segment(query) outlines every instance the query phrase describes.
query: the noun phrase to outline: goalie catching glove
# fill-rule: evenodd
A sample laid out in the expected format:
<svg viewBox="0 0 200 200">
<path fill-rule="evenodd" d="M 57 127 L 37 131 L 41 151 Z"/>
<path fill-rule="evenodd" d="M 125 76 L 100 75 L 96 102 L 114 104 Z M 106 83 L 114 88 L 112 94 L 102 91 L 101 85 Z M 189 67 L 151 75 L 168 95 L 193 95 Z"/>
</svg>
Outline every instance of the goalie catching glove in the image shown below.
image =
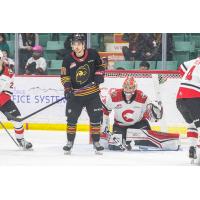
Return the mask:
<svg viewBox="0 0 200 200">
<path fill-rule="evenodd" d="M 162 118 L 163 114 L 163 109 L 162 105 L 160 101 L 155 101 L 151 103 L 150 102 L 147 106 L 147 109 L 149 117 L 149 120 L 153 122 L 156 122 Z"/>
</svg>

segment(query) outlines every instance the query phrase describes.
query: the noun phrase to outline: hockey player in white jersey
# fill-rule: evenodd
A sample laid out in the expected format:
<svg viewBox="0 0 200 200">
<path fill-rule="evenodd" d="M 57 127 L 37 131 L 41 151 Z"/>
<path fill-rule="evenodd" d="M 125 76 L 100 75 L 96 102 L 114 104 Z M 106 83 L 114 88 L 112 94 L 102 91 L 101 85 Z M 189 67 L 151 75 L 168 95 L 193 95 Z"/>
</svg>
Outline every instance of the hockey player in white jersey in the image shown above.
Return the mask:
<svg viewBox="0 0 200 200">
<path fill-rule="evenodd" d="M 189 156 L 192 160 L 192 163 L 196 158 L 197 160 L 197 154 L 196 150 L 197 150 L 198 135 L 200 132 L 200 57 L 197 58 L 186 62 L 185 62 L 179 66 L 179 71 L 182 77 L 177 96 L 176 104 L 178 109 L 187 123 L 188 123 L 187 136 L 189 140 L 190 144 L 189 152 Z"/>
<path fill-rule="evenodd" d="M 175 134 L 161 133 L 156 131 L 152 131 L 150 126 L 149 121 L 156 122 L 162 118 L 163 109 L 161 105 L 157 102 L 152 102 L 142 91 L 137 89 L 137 83 L 133 77 L 127 77 L 125 80 L 121 89 L 117 89 L 111 92 L 106 98 L 104 102 L 104 106 L 103 113 L 104 113 L 102 127 L 102 140 L 106 141 L 105 138 L 107 138 L 108 142 L 108 148 L 111 150 L 120 150 L 119 146 L 112 140 L 112 137 L 108 138 L 106 132 L 109 128 L 109 115 L 113 109 L 114 113 L 113 135 L 119 139 L 123 143 L 127 150 L 132 150 L 131 142 L 134 141 L 135 145 L 138 145 L 148 147 L 153 147 L 161 149 L 178 149 L 178 143 L 179 135 Z"/>
<path fill-rule="evenodd" d="M 21 115 L 18 109 L 13 101 L 11 100 L 13 87 L 13 80 L 14 74 L 12 70 L 4 63 L 3 56 L 2 52 L 0 50 L 0 112 L 4 113 L 3 114 L 7 112 L 11 114 L 15 117 L 17 117 Z M 20 147 L 22 147 L 24 150 L 33 148 L 32 147 L 32 144 L 24 139 L 24 131 L 23 124 L 20 122 L 11 121 L 13 122 L 14 127 L 16 139 Z"/>
</svg>

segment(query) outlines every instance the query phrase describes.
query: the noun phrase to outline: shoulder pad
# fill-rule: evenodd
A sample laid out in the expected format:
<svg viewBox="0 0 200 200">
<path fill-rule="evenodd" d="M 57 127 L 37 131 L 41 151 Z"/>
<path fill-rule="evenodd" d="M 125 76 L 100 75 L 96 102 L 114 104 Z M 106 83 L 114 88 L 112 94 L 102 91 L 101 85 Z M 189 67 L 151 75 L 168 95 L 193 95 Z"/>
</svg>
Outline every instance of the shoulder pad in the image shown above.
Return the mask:
<svg viewBox="0 0 200 200">
<path fill-rule="evenodd" d="M 140 103 L 145 103 L 147 98 L 147 94 L 146 96 L 141 90 L 136 90 L 136 96 L 135 101 L 139 102 Z"/>
<path fill-rule="evenodd" d="M 113 102 L 116 102 L 124 100 L 123 99 L 122 93 L 122 89 L 117 89 L 113 91 L 112 91 L 110 95 L 111 95 L 111 98 Z"/>
</svg>

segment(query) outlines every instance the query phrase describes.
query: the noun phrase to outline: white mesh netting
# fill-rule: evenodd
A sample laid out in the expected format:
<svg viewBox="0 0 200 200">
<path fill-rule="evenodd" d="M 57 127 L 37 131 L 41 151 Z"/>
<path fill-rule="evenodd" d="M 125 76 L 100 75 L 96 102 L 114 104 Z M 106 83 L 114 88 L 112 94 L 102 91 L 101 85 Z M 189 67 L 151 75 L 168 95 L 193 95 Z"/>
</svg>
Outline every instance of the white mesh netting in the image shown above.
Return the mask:
<svg viewBox="0 0 200 200">
<path fill-rule="evenodd" d="M 102 89 L 101 94 L 105 97 L 108 90 L 115 88 L 121 88 L 125 77 L 130 76 L 134 77 L 138 85 L 138 89 L 143 91 L 147 96 L 153 100 L 161 100 L 163 104 L 164 112 L 164 116 L 165 122 L 168 126 L 172 126 L 183 125 L 184 121 L 182 117 L 176 107 L 176 96 L 179 86 L 180 76 L 178 71 L 164 70 L 166 71 L 160 70 L 110 70 L 105 72 L 105 83 L 103 83 L 101 87 Z"/>
</svg>

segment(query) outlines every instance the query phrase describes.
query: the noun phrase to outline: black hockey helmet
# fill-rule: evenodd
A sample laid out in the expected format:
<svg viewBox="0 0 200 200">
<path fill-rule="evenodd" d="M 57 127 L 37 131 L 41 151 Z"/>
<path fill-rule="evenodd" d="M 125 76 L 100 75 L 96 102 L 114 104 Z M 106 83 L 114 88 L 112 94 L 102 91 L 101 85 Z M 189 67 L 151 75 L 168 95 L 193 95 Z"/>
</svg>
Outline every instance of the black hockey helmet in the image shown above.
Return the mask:
<svg viewBox="0 0 200 200">
<path fill-rule="evenodd" d="M 76 33 L 72 34 L 71 42 L 79 41 L 84 42 L 85 42 L 86 38 L 85 40 L 85 35 L 82 33 Z"/>
</svg>

